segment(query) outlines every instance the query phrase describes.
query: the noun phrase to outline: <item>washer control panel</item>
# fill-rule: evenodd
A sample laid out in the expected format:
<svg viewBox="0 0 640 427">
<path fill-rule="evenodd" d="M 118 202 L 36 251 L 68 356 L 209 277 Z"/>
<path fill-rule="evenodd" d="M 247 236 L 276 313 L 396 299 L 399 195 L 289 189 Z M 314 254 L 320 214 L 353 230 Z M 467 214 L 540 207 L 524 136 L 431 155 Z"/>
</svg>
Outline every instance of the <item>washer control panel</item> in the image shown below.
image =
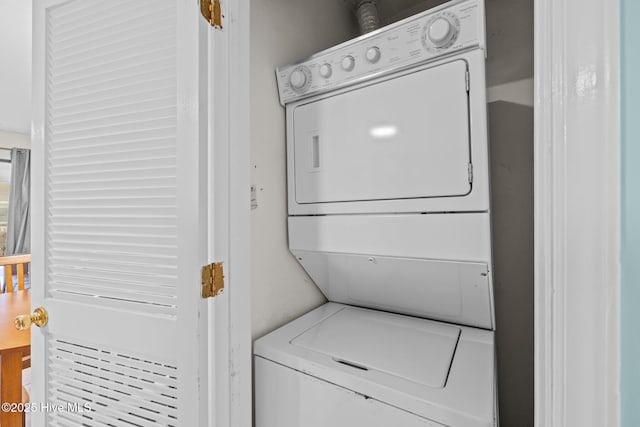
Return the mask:
<svg viewBox="0 0 640 427">
<path fill-rule="evenodd" d="M 387 74 L 421 63 L 430 61 L 463 50 L 474 48 L 485 49 L 484 7 L 483 0 L 459 0 L 434 8 L 314 55 L 310 58 L 295 64 L 279 67 L 276 71 L 280 100 L 283 105 L 307 97 Z"/>
</svg>

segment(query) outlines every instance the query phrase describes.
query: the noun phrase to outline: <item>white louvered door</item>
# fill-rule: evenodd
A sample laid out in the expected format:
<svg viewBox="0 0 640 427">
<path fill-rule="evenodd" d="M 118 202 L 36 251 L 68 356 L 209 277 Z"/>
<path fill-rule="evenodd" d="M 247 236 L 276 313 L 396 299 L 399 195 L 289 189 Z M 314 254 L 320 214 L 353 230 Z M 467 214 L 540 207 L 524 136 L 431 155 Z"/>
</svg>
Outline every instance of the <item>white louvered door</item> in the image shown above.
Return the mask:
<svg viewBox="0 0 640 427">
<path fill-rule="evenodd" d="M 199 67 L 207 62 L 198 56 L 204 26 L 196 0 L 34 0 L 34 72 L 33 209 L 33 272 L 32 307 L 43 306 L 50 313 L 47 327 L 32 330 L 33 376 L 31 402 L 49 404 L 49 410 L 33 414 L 33 426 L 172 426 L 191 427 L 202 425 L 198 386 L 206 390 L 205 377 L 199 381 L 198 341 L 199 269 L 206 259 L 206 230 L 198 229 L 206 212 L 206 174 L 199 159 L 206 157 L 199 88 Z"/>
</svg>

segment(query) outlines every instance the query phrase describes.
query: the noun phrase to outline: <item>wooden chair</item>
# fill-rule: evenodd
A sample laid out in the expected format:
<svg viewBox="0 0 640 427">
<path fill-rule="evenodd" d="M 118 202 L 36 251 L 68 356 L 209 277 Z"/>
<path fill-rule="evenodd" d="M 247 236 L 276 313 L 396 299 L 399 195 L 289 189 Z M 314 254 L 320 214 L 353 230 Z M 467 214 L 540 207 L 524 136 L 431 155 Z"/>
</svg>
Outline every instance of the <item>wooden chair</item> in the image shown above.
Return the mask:
<svg viewBox="0 0 640 427">
<path fill-rule="evenodd" d="M 5 292 L 14 292 L 14 287 L 13 278 L 14 266 L 16 269 L 16 273 L 18 285 L 18 290 L 25 290 L 25 270 L 29 270 L 27 266 L 31 263 L 31 255 L 29 254 L 20 255 L 4 256 L 0 257 L 0 266 L 4 266 L 5 270 L 5 278 L 6 288 Z M 30 355 L 23 357 L 22 364 L 22 368 L 26 369 L 30 367 Z"/>
<path fill-rule="evenodd" d="M 24 290 L 25 284 L 25 268 L 31 261 L 31 254 L 25 254 L 23 255 L 16 255 L 0 257 L 0 266 L 4 266 L 5 270 L 6 292 L 13 292 L 14 288 L 13 281 L 14 267 L 15 265 L 18 284 L 18 290 Z"/>
</svg>

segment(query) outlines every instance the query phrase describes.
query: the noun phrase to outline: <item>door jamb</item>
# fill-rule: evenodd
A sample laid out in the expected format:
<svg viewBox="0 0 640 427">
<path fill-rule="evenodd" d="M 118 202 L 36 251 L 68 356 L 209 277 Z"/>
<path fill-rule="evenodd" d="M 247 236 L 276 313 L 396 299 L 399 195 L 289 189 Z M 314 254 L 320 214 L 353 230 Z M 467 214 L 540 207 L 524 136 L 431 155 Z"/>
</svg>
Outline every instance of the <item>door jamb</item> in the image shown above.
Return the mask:
<svg viewBox="0 0 640 427">
<path fill-rule="evenodd" d="M 220 296 L 208 300 L 208 393 L 209 404 L 208 425 L 212 427 L 244 427 L 252 425 L 252 359 L 250 285 L 250 108 L 250 67 L 250 0 L 229 0 L 221 2 L 223 17 L 223 28 L 209 30 L 209 71 L 208 108 L 211 125 L 209 132 L 210 149 L 208 154 L 209 170 L 209 228 L 210 232 L 209 256 L 211 260 L 222 261 L 225 269 L 225 290 Z"/>
</svg>

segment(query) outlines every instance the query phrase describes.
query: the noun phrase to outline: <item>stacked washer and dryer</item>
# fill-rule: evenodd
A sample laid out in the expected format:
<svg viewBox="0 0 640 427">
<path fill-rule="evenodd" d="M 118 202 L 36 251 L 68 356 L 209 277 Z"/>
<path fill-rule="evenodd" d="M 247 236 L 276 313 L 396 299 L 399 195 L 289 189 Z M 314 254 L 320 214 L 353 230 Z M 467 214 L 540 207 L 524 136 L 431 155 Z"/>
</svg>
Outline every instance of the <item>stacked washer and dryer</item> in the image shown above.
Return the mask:
<svg viewBox="0 0 640 427">
<path fill-rule="evenodd" d="M 256 427 L 358 427 L 421 426 L 486 427 L 498 425 L 494 333 L 494 311 L 485 74 L 485 21 L 483 0 L 455 0 L 277 70 L 280 100 L 287 107 L 288 225 L 290 250 L 330 301 L 255 342 L 255 401 Z"/>
</svg>

